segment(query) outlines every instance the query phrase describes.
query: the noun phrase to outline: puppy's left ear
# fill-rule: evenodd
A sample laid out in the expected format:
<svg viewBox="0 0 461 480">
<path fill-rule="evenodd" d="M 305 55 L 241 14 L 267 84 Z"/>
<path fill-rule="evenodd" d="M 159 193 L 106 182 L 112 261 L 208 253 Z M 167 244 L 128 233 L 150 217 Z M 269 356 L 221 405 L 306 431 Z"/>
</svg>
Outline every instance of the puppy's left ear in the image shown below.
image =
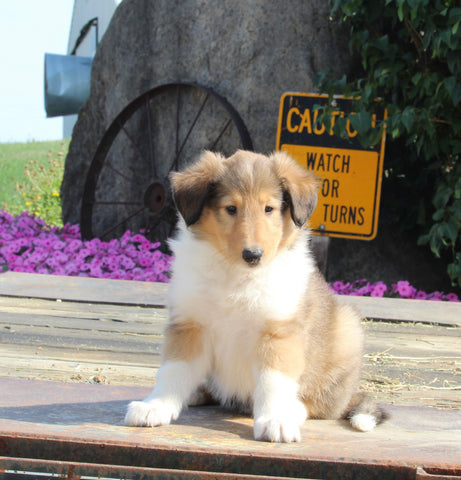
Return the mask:
<svg viewBox="0 0 461 480">
<path fill-rule="evenodd" d="M 287 204 L 290 210 L 291 217 L 296 226 L 301 227 L 305 224 L 312 214 L 317 204 L 317 194 L 319 183 L 318 178 L 312 173 L 298 165 L 289 155 L 284 152 L 275 152 L 270 158 L 273 163 L 283 189 L 284 200 Z"/>
<path fill-rule="evenodd" d="M 176 207 L 188 226 L 192 225 L 199 220 L 207 201 L 213 193 L 216 183 L 220 177 L 223 167 L 222 163 L 224 159 L 221 155 L 206 151 L 201 156 L 197 162 L 182 172 L 173 172 L 170 176 L 173 197 Z"/>
</svg>

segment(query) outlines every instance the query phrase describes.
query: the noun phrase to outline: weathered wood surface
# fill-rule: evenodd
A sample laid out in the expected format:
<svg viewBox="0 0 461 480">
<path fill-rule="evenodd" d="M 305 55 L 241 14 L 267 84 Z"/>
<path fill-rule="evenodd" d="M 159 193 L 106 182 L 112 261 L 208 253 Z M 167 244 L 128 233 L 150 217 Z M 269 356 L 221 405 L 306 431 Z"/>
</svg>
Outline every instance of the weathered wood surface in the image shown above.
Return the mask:
<svg viewBox="0 0 461 480">
<path fill-rule="evenodd" d="M 49 276 L 11 272 L 0 273 L 0 295 L 16 297 L 28 297 L 48 299 L 54 299 L 89 302 L 146 306 L 165 306 L 168 284 L 120 280 L 104 280 L 93 278 Z"/>
<path fill-rule="evenodd" d="M 91 278 L 48 276 L 44 280 L 44 275 L 7 272 L 0 275 L 0 295 L 16 297 L 26 297 L 49 299 L 54 300 L 58 299 L 76 302 L 91 302 L 123 305 L 152 306 L 165 307 L 168 289 L 168 284 L 117 280 L 104 280 Z M 351 296 L 338 296 L 339 302 L 347 302 L 359 310 L 363 316 L 368 318 L 430 323 L 461 326 L 461 304 L 453 302 L 444 302 Z"/>
<path fill-rule="evenodd" d="M 386 298 L 380 298 L 353 296 L 337 296 L 338 301 L 354 305 L 361 313 L 364 317 L 373 319 L 405 321 L 434 324 L 445 325 L 461 326 L 461 303 L 457 302 L 449 302 L 408 299 Z"/>
<path fill-rule="evenodd" d="M 168 315 L 164 306 L 168 286 L 160 284 L 7 273 L 0 275 L 0 377 L 21 378 L 77 382 L 148 386 L 152 385 L 159 364 L 163 329 Z M 457 409 L 461 408 L 461 305 L 436 302 L 409 301 L 367 298 L 366 302 L 354 304 L 368 317 L 398 319 L 399 307 L 406 318 L 406 322 L 364 321 L 367 337 L 362 387 L 380 402 Z M 428 323 L 417 323 L 422 308 L 427 313 Z M 365 297 L 339 297 L 340 301 L 357 300 Z M 382 310 L 387 302 L 390 308 Z"/>
</svg>

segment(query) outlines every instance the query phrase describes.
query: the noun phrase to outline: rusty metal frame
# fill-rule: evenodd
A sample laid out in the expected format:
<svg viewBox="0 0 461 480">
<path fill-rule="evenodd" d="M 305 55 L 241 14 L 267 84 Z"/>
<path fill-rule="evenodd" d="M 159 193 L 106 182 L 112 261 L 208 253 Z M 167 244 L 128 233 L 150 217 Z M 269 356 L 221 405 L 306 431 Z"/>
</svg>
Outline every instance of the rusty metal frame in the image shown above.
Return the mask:
<svg viewBox="0 0 461 480">
<path fill-rule="evenodd" d="M 17 480 L 31 479 L 43 474 L 63 476 L 71 480 L 82 477 L 113 478 L 123 478 L 136 480 L 155 479 L 203 479 L 207 480 L 228 478 L 243 479 L 271 479 L 284 478 L 325 479 L 408 480 L 461 480 L 461 469 L 456 468 L 432 469 L 413 466 L 332 461 L 286 457 L 272 458 L 250 454 L 246 455 L 233 453 L 226 454 L 197 452 L 178 449 L 147 448 L 138 446 L 88 442 L 80 442 L 69 440 L 55 440 L 11 435 L 0 437 L 0 479 Z"/>
</svg>

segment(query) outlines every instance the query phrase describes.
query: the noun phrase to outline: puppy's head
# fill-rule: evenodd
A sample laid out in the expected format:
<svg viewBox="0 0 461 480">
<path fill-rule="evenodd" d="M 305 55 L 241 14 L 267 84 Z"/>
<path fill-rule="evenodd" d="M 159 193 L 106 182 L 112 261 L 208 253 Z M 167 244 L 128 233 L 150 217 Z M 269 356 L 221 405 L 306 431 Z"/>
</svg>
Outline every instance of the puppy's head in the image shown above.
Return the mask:
<svg viewBox="0 0 461 480">
<path fill-rule="evenodd" d="M 229 158 L 206 151 L 197 162 L 182 172 L 172 173 L 171 180 L 174 200 L 178 209 L 186 224 L 196 236 L 213 244 L 230 263 L 252 267 L 270 262 L 280 249 L 294 241 L 314 210 L 317 198 L 317 179 L 309 172 L 298 165 L 285 153 L 277 152 L 268 157 L 245 151 L 239 151 Z"/>
</svg>

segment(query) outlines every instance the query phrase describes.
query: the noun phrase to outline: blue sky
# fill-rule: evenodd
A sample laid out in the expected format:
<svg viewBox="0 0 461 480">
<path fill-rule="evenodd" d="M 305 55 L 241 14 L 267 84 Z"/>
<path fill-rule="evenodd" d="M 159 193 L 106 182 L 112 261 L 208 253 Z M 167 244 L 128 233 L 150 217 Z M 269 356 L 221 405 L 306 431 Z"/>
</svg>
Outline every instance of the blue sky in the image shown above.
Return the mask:
<svg viewBox="0 0 461 480">
<path fill-rule="evenodd" d="M 44 107 L 44 91 L 43 68 L 45 52 L 61 54 L 66 54 L 74 0 L 0 0 L 0 142 L 17 142 L 49 140 L 57 140 L 62 138 L 62 117 L 47 119 Z"/>
</svg>

